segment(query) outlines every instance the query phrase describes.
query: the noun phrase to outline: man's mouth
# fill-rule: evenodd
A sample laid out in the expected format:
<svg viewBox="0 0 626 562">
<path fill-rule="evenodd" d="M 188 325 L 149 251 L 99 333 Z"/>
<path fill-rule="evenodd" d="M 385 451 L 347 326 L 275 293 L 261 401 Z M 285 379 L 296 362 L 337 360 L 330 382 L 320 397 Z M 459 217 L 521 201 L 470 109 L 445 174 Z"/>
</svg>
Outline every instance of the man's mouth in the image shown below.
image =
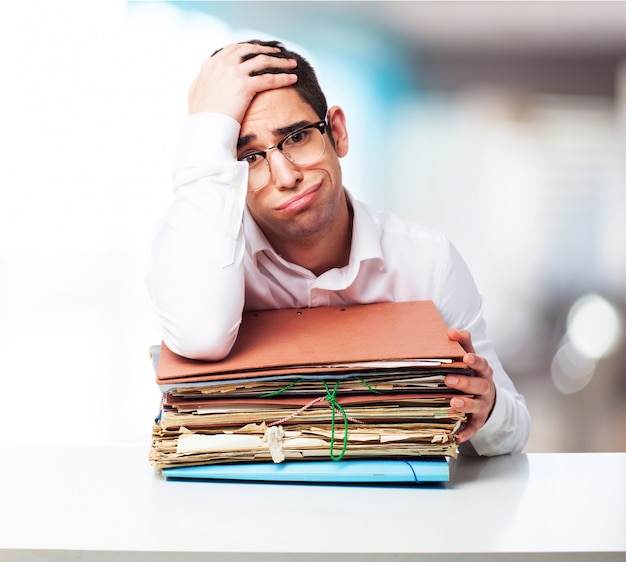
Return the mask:
<svg viewBox="0 0 626 562">
<path fill-rule="evenodd" d="M 298 210 L 307 206 L 315 197 L 321 186 L 318 184 L 291 198 L 287 201 L 279 205 L 276 209 L 278 211 L 287 211 Z"/>
</svg>

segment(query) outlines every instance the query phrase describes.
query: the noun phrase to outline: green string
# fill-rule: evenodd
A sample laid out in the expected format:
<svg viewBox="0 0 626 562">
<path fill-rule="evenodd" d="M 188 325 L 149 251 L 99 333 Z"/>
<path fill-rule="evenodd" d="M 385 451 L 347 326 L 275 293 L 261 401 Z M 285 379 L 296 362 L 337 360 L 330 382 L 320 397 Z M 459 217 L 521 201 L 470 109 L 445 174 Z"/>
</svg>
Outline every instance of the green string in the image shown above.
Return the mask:
<svg viewBox="0 0 626 562">
<path fill-rule="evenodd" d="M 372 393 L 379 394 L 384 394 L 381 392 L 376 390 L 372 387 L 363 379 L 359 377 L 357 377 L 357 381 L 358 380 L 364 384 Z"/>
<path fill-rule="evenodd" d="M 330 458 L 334 461 L 341 461 L 347 448 L 348 436 L 348 422 L 347 415 L 341 405 L 336 401 L 335 396 L 339 386 L 339 381 L 337 381 L 331 393 L 326 382 L 322 380 L 327 393 L 325 397 L 331 408 L 331 443 L 329 451 Z M 343 417 L 344 425 L 344 433 L 342 450 L 338 456 L 334 455 L 333 450 L 335 439 L 335 413 L 336 409 L 340 411 Z"/>
<path fill-rule="evenodd" d="M 261 398 L 264 398 L 274 396 L 279 394 L 289 389 L 294 386 L 298 383 L 304 380 L 305 379 L 298 379 L 290 384 L 278 390 L 267 393 L 260 395 Z"/>
<path fill-rule="evenodd" d="M 331 410 L 331 443 L 329 452 L 330 458 L 334 461 L 340 461 L 344 456 L 347 449 L 349 429 L 348 428 L 348 417 L 344 409 L 336 400 L 336 394 L 339 387 L 340 379 L 335 384 L 332 392 L 326 382 L 322 381 L 326 391 L 325 399 L 329 403 Z M 335 421 L 336 409 L 342 414 L 344 425 L 344 432 L 342 449 L 338 456 L 333 453 L 333 447 L 335 440 Z M 305 379 L 299 379 L 276 391 L 266 393 L 260 396 L 263 398 L 277 395 L 291 388 L 298 383 Z M 363 378 L 356 377 L 361 382 L 372 392 L 376 394 L 382 394 L 382 392 L 376 390 L 369 385 Z"/>
</svg>

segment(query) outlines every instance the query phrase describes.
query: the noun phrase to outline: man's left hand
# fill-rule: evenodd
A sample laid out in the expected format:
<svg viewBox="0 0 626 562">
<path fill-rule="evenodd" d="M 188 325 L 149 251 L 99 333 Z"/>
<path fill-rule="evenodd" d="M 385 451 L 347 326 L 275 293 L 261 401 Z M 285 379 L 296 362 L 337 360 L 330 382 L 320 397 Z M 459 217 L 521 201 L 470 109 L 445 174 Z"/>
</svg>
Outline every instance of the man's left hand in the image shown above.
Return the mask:
<svg viewBox="0 0 626 562">
<path fill-rule="evenodd" d="M 458 411 L 468 414 L 468 421 L 464 428 L 457 434 L 457 442 L 462 443 L 472 438 L 488 419 L 495 403 L 496 392 L 493 380 L 493 371 L 488 362 L 485 358 L 477 355 L 472 344 L 470 331 L 464 330 L 449 329 L 448 334 L 449 339 L 460 343 L 466 353 L 463 358 L 463 362 L 467 364 L 473 371 L 473 376 L 453 375 L 446 376 L 445 383 L 449 388 L 461 391 L 472 396 L 456 396 L 451 399 L 451 407 Z"/>
</svg>

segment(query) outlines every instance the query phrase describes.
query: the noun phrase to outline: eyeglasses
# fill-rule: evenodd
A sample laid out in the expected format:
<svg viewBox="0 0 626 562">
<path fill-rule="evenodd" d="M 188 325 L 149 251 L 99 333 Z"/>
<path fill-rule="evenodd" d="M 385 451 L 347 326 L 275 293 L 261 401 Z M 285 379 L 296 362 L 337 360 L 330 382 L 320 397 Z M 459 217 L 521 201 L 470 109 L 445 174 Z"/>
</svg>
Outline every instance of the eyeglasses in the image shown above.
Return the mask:
<svg viewBox="0 0 626 562">
<path fill-rule="evenodd" d="M 326 146 L 324 136 L 326 125 L 325 120 L 299 128 L 289 134 L 276 144 L 262 151 L 249 151 L 239 156 L 238 160 L 247 163 L 249 168 L 248 187 L 250 191 L 255 191 L 260 189 L 268 183 L 271 173 L 268 157 L 269 152 L 274 149 L 278 149 L 291 163 L 297 166 L 306 166 L 316 163 L 325 153 Z"/>
</svg>

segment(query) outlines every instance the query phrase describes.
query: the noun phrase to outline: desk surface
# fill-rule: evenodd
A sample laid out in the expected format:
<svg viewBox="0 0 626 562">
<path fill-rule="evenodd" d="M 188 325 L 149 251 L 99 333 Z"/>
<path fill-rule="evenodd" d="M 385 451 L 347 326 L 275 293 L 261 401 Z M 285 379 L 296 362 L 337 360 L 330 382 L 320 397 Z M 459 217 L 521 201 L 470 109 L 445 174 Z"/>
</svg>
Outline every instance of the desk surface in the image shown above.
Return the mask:
<svg viewBox="0 0 626 562">
<path fill-rule="evenodd" d="M 0 449 L 0 561 L 84 559 L 97 562 L 107 560 L 138 560 L 288 561 L 298 552 L 298 560 L 401 561 L 418 560 L 532 560 L 540 553 L 548 560 L 626 560 L 626 454 L 528 454 L 485 459 L 462 457 L 453 463 L 450 483 L 426 486 L 347 486 L 166 481 L 147 462 L 147 447 L 113 446 L 103 447 Z"/>
</svg>

